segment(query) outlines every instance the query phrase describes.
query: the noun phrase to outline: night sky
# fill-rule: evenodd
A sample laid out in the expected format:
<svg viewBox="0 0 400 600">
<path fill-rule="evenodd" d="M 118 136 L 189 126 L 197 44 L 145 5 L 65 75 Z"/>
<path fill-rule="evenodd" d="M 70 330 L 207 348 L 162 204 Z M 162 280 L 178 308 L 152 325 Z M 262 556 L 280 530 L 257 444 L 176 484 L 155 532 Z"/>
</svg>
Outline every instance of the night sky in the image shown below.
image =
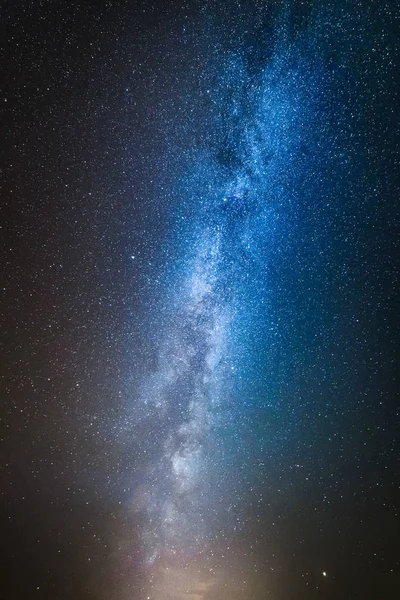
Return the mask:
<svg viewBox="0 0 400 600">
<path fill-rule="evenodd" d="M 400 598 L 400 482 L 397 325 L 399 280 L 398 139 L 399 115 L 396 1 L 239 0 L 119 1 L 5 0 L 1 8 L 1 331 L 0 600 L 394 600 Z"/>
</svg>

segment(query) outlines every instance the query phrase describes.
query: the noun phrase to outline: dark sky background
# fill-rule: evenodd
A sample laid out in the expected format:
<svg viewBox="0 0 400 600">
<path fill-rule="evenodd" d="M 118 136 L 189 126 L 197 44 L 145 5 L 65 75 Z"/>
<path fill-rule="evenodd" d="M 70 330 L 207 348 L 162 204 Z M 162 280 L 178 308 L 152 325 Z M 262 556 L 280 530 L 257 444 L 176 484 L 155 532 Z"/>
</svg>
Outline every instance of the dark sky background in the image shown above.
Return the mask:
<svg viewBox="0 0 400 600">
<path fill-rule="evenodd" d="M 399 517 L 398 296 L 398 98 L 396 6 L 394 2 L 266 2 L 256 1 L 76 2 L 19 0 L 1 3 L 1 209 L 2 279 L 1 342 L 0 598 L 6 600 L 216 600 L 397 599 L 400 595 Z"/>
</svg>

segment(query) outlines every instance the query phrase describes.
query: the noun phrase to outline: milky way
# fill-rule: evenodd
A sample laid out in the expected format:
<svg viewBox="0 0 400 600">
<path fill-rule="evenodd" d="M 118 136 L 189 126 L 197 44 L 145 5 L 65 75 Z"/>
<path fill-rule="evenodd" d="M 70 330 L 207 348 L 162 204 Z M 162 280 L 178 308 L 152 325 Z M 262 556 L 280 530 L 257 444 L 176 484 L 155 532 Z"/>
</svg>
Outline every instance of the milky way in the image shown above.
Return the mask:
<svg viewBox="0 0 400 600">
<path fill-rule="evenodd" d="M 274 39 L 266 65 L 253 75 L 246 64 L 248 49 L 242 47 L 219 58 L 215 89 L 206 91 L 215 107 L 209 121 L 216 133 L 212 148 L 198 153 L 197 162 L 188 174 L 183 174 L 185 194 L 176 232 L 171 234 L 173 240 L 191 240 L 182 244 L 182 256 L 178 257 L 179 268 L 170 275 L 162 299 L 162 317 L 152 320 L 157 332 L 157 357 L 154 369 L 142 377 L 141 390 L 132 408 L 135 418 L 149 423 L 149 460 L 133 501 L 134 510 L 144 515 L 141 533 L 147 567 L 179 558 L 179 569 L 164 572 L 162 582 L 150 598 L 182 598 L 189 585 L 200 585 L 200 591 L 193 593 L 192 598 L 206 598 L 219 580 L 191 581 L 187 574 L 193 561 L 203 554 L 209 562 L 208 544 L 218 532 L 218 513 L 234 502 L 233 492 L 217 478 L 229 460 L 229 450 L 219 438 L 224 429 L 241 444 L 239 427 L 234 423 L 246 390 L 242 383 L 249 353 L 262 344 L 268 345 L 265 329 L 260 328 L 257 318 L 265 321 L 267 330 L 273 328 L 268 315 L 268 271 L 270 258 L 296 223 L 297 190 L 305 171 L 299 166 L 314 142 L 312 138 L 324 73 L 309 33 L 305 30 L 295 43 L 288 43 L 288 14 L 283 10 L 276 19 Z M 240 522 L 238 517 L 230 526 L 235 530 Z"/>
</svg>

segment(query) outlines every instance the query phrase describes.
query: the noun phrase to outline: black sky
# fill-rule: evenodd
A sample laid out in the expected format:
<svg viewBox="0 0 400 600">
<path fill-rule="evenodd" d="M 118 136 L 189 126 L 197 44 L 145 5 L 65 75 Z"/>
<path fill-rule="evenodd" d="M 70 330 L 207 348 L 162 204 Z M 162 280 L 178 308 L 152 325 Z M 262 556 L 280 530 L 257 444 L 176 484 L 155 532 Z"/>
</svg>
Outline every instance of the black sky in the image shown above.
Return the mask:
<svg viewBox="0 0 400 600">
<path fill-rule="evenodd" d="M 243 50 L 249 82 L 256 82 L 272 57 L 276 13 L 287 3 L 237 2 L 3 2 L 1 24 L 1 205 L 2 283 L 1 338 L 1 599 L 125 599 L 141 600 L 146 583 L 140 519 L 128 510 L 146 463 L 141 453 L 147 439 L 163 434 L 154 420 L 126 436 L 125 421 L 140 373 L 156 369 L 159 332 L 152 317 L 167 294 L 169 272 L 182 263 L 182 242 L 170 235 L 178 218 L 190 219 L 194 211 L 188 196 L 194 162 L 208 150 L 225 176 L 239 164 L 234 117 L 226 116 L 235 93 L 221 91 L 225 57 Z M 243 598 L 288 600 L 301 598 L 394 600 L 400 593 L 399 531 L 398 288 L 398 97 L 396 85 L 396 6 L 388 2 L 323 4 L 322 25 L 313 21 L 317 2 L 294 2 L 290 7 L 289 44 L 294 47 L 304 31 L 318 31 L 319 58 L 325 86 L 312 121 L 301 126 L 312 131 L 301 149 L 301 174 L 292 177 L 297 186 L 278 218 L 289 223 L 293 207 L 298 224 L 279 230 L 268 274 L 269 293 L 263 292 L 261 275 L 258 296 L 271 304 L 276 332 L 273 350 L 255 349 L 248 360 L 249 398 L 234 409 L 222 432 L 225 505 L 242 522 L 240 533 L 230 534 L 231 516 L 222 519 L 234 553 L 229 569 L 244 548 L 243 571 L 252 574 L 257 563 L 261 578 Z M 271 312 L 258 313 L 255 340 L 263 339 Z M 244 86 L 242 120 L 249 118 L 253 88 Z M 230 266 L 224 285 L 229 286 L 235 245 L 226 255 Z"/>
</svg>

